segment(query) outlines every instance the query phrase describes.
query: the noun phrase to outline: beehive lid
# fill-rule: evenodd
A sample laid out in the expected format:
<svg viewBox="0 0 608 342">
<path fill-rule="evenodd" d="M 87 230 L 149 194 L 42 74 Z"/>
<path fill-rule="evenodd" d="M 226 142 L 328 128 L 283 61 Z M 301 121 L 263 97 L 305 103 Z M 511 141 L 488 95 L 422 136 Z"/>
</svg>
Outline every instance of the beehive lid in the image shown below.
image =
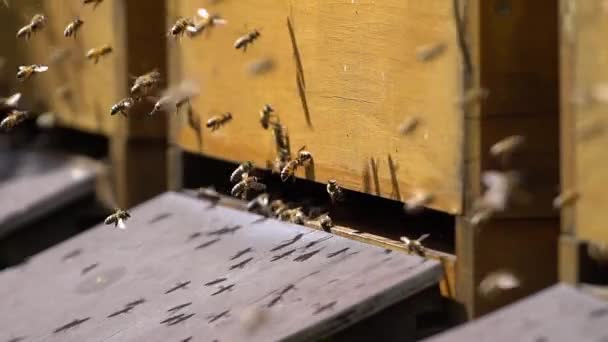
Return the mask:
<svg viewBox="0 0 608 342">
<path fill-rule="evenodd" d="M 190 338 L 194 341 L 281 340 L 285 339 L 308 340 L 319 338 L 350 325 L 437 283 L 442 272 L 438 262 L 386 250 L 304 227 L 270 220 L 262 220 L 259 216 L 223 207 L 176 193 L 166 193 L 134 209 L 125 231 L 100 225 L 31 259 L 27 264 L 0 274 L 0 306 L 4 319 L 0 321 L 0 340 L 26 336 L 28 340 L 67 341 L 101 340 L 106 341 L 178 341 Z"/>
</svg>

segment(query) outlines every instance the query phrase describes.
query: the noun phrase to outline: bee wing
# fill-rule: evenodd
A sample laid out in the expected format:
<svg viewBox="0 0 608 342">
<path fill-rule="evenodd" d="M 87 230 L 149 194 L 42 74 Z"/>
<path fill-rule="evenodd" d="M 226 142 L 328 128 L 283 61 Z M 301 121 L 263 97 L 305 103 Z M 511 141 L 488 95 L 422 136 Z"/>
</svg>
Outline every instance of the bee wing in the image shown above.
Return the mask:
<svg viewBox="0 0 608 342">
<path fill-rule="evenodd" d="M 12 107 L 13 107 L 17 106 L 19 101 L 21 97 L 21 93 L 16 93 L 14 94 L 4 101 L 5 105 Z"/>
<path fill-rule="evenodd" d="M 220 18 L 215 18 L 212 20 L 214 25 L 224 25 L 228 24 L 228 21 L 224 19 Z"/>
<path fill-rule="evenodd" d="M 34 71 L 37 72 L 44 72 L 48 70 L 49 69 L 48 66 L 44 65 L 37 65 L 39 66 L 34 67 Z"/>
<path fill-rule="evenodd" d="M 403 243 L 408 244 L 409 244 L 411 240 L 408 238 L 404 236 L 402 237 L 400 237 L 400 239 Z"/>
<path fill-rule="evenodd" d="M 23 70 L 27 69 L 27 66 L 19 66 L 18 69 L 19 71 L 23 71 Z"/>
<path fill-rule="evenodd" d="M 194 26 L 187 26 L 186 30 L 191 33 L 197 33 L 203 28 L 196 25 Z"/>
<path fill-rule="evenodd" d="M 421 242 L 428 238 L 431 235 L 429 234 L 424 234 L 420 236 L 417 240 L 419 242 Z"/>
<path fill-rule="evenodd" d="M 204 8 L 199 8 L 197 11 L 197 15 L 202 18 L 206 19 L 210 17 L 210 15 L 208 11 Z"/>
<path fill-rule="evenodd" d="M 123 230 L 126 229 L 126 224 L 125 224 L 123 219 L 118 219 L 117 224 L 117 226 L 118 228 Z"/>
</svg>

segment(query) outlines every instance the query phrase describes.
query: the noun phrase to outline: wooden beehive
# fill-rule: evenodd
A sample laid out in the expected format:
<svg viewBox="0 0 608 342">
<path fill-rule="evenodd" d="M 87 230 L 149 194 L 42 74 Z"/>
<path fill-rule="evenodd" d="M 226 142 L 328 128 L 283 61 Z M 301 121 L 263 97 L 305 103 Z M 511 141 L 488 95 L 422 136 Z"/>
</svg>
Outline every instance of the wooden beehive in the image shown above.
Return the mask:
<svg viewBox="0 0 608 342">
<path fill-rule="evenodd" d="M 608 67 L 606 60 L 608 52 L 602 41 L 603 33 L 608 32 L 608 26 L 603 20 L 608 14 L 608 7 L 600 1 L 588 1 L 562 0 L 561 15 L 561 47 L 562 63 L 561 68 L 562 102 L 561 133 L 562 153 L 561 157 L 562 183 L 562 197 L 565 201 L 562 210 L 562 235 L 560 249 L 560 277 L 566 281 L 579 282 L 580 243 L 608 244 L 608 233 L 604 226 L 607 213 L 605 209 L 606 193 L 604 185 L 608 180 L 608 175 L 604 158 L 605 149 L 608 139 L 606 132 L 607 122 L 604 116 L 604 108 L 608 99 L 607 85 Z"/>
<path fill-rule="evenodd" d="M 348 189 L 403 201 L 422 191 L 434 195 L 429 207 L 457 216 L 457 297 L 468 304 L 471 313 L 478 314 L 556 281 L 555 260 L 558 223 L 550 204 L 558 186 L 558 66 L 557 1 L 461 1 L 438 0 L 413 3 L 397 1 L 283 1 L 210 2 L 207 10 L 228 20 L 228 25 L 214 27 L 196 38 L 179 40 L 170 48 L 172 81 L 192 79 L 201 85 L 201 95 L 191 102 L 199 122 L 177 115 L 171 130 L 171 142 L 180 149 L 236 162 L 250 160 L 263 167 L 276 155 L 272 133 L 261 128 L 258 114 L 266 102 L 272 104 L 289 131 L 292 154 L 302 145 L 314 155 L 314 172 L 298 171 L 298 175 L 322 183 L 333 178 Z M 508 211 L 482 229 L 472 229 L 469 223 L 473 202 L 482 193 L 481 176 L 484 170 L 513 168 L 523 171 L 532 202 Z M 498 303 L 478 297 L 474 289 L 486 273 L 499 266 L 513 268 L 534 276 L 519 293 Z M 488 151 L 495 142 L 514 134 L 526 135 L 526 147 L 506 167 L 491 157 Z M 200 2 L 185 0 L 170 2 L 169 19 L 194 16 Z M 222 112 L 231 112 L 234 119 L 215 133 L 204 127 L 206 120 Z M 244 52 L 233 48 L 235 39 L 256 28 L 262 35 Z M 275 67 L 266 73 L 253 75 L 248 71 L 252 63 L 270 60 Z M 442 45 L 441 52 L 426 62 L 419 60 L 418 53 L 423 47 Z M 399 125 L 412 116 L 418 119 L 418 127 L 408 135 L 400 135 Z M 546 263 L 547 269 L 540 272 L 529 265 L 530 257 Z M 519 253 L 495 254 L 504 244 L 519 249 Z M 485 90 L 490 91 L 487 99 L 463 100 Z"/>
<path fill-rule="evenodd" d="M 80 0 L 60 1 L 41 1 L 27 0 L 11 3 L 9 8 L 3 9 L 3 14 L 12 18 L 8 27 L 15 30 L 7 33 L 7 41 L 14 42 L 16 49 L 9 57 L 11 68 L 18 65 L 39 64 L 49 65 L 49 70 L 21 83 L 13 84 L 12 91 L 20 91 L 30 110 L 54 112 L 60 126 L 109 137 L 109 152 L 114 168 L 118 204 L 122 206 L 132 205 L 163 190 L 166 176 L 163 167 L 142 177 L 136 170 L 165 164 L 166 119 L 162 116 L 146 116 L 155 101 L 146 101 L 135 106 L 126 118 L 120 115 L 110 116 L 110 109 L 115 103 L 128 96 L 134 77 L 156 69 L 166 77 L 165 2 L 160 0 L 146 1 L 129 1 L 107 0 L 96 6 L 83 4 Z M 30 18 L 37 13 L 47 16 L 47 26 L 27 40 L 16 38 L 15 34 L 19 28 L 29 23 Z M 110 44 L 113 50 L 111 54 L 102 57 L 97 64 L 85 57 L 88 50 Z M 64 37 L 64 28 L 77 17 L 85 22 L 73 38 Z M 13 70 L 7 70 L 4 75 L 14 78 Z"/>
</svg>

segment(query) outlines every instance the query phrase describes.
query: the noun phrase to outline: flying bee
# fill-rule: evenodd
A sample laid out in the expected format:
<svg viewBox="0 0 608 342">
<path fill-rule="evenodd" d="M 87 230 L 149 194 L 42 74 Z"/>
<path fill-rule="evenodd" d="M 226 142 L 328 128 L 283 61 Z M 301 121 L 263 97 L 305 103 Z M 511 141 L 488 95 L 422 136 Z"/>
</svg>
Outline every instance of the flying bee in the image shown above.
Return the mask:
<svg viewBox="0 0 608 342">
<path fill-rule="evenodd" d="M 276 64 L 271 58 L 261 58 L 263 59 L 256 60 L 252 62 L 247 65 L 247 70 L 249 74 L 253 76 L 260 75 L 267 73 L 271 71 L 275 68 Z"/>
<path fill-rule="evenodd" d="M 83 4 L 85 5 L 89 4 L 93 4 L 93 9 L 95 9 L 104 1 L 102 0 L 83 0 Z"/>
<path fill-rule="evenodd" d="M 35 14 L 30 21 L 30 23 L 19 30 L 16 35 L 17 38 L 23 38 L 27 40 L 31 37 L 31 35 L 45 27 L 46 23 L 46 17 L 41 14 Z"/>
<path fill-rule="evenodd" d="M 136 78 L 133 85 L 130 90 L 131 94 L 141 96 L 145 95 L 151 91 L 155 87 L 158 85 L 161 79 L 161 75 L 159 71 L 155 70 L 147 73 Z"/>
<path fill-rule="evenodd" d="M 414 131 L 418 125 L 419 124 L 419 120 L 415 117 L 410 117 L 406 119 L 399 125 L 398 130 L 401 135 L 406 135 Z"/>
<path fill-rule="evenodd" d="M 43 65 L 39 64 L 32 64 L 34 65 L 24 66 L 20 66 L 18 67 L 18 71 L 16 76 L 19 81 L 24 81 L 28 79 L 35 74 L 44 72 L 48 70 L 48 66 Z"/>
<path fill-rule="evenodd" d="M 125 221 L 129 219 L 131 216 L 129 212 L 128 211 L 116 208 L 113 214 L 112 214 L 105 218 L 104 223 L 104 224 L 109 225 L 114 224 L 114 226 L 119 228 L 120 229 L 126 229 Z"/>
<path fill-rule="evenodd" d="M 417 254 L 421 256 L 425 256 L 426 250 L 426 249 L 422 244 L 422 242 L 430 236 L 430 234 L 422 234 L 418 239 L 414 240 L 412 240 L 406 237 L 400 237 L 401 241 L 405 244 L 405 246 L 408 251 L 408 252 Z"/>
<path fill-rule="evenodd" d="M 510 272 L 506 271 L 496 271 L 488 274 L 480 283 L 478 287 L 478 291 L 481 296 L 486 297 L 491 297 L 495 296 L 501 292 L 514 289 L 520 286 L 521 284 L 520 280 L 516 276 Z"/>
<path fill-rule="evenodd" d="M 129 111 L 132 107 L 137 101 L 139 99 L 130 97 L 125 97 L 127 98 L 122 99 L 117 103 L 112 106 L 111 109 L 110 114 L 113 115 L 119 113 L 126 117 L 127 117 Z"/>
<path fill-rule="evenodd" d="M 505 138 L 492 145 L 490 149 L 490 154 L 495 157 L 499 157 L 506 158 L 519 148 L 525 143 L 525 137 L 520 135 L 514 135 Z"/>
<path fill-rule="evenodd" d="M 245 52 L 246 52 L 248 45 L 252 44 L 254 41 L 260 37 L 260 33 L 258 30 L 254 30 L 238 38 L 237 39 L 234 44 L 235 49 L 242 49 L 244 53 Z"/>
<path fill-rule="evenodd" d="M 431 203 L 434 199 L 433 194 L 423 191 L 415 193 L 412 197 L 405 201 L 404 206 L 404 210 L 409 213 L 417 213 L 421 211 L 424 207 Z"/>
<path fill-rule="evenodd" d="M 237 182 L 242 179 L 243 174 L 247 174 L 253 169 L 254 165 L 251 161 L 246 161 L 238 166 L 231 175 L 230 178 L 230 182 L 234 183 Z"/>
<path fill-rule="evenodd" d="M 215 131 L 217 130 L 227 123 L 233 119 L 232 115 L 230 112 L 226 112 L 226 113 L 216 116 L 213 117 L 208 120 L 206 124 L 206 127 L 211 129 L 211 131 Z"/>
<path fill-rule="evenodd" d="M 0 98 L 0 114 L 14 110 L 17 108 L 19 101 L 21 97 L 21 93 L 16 93 L 7 98 Z"/>
<path fill-rule="evenodd" d="M 473 214 L 470 221 L 473 225 L 477 225 L 488 220 L 496 213 L 505 211 L 513 200 L 524 195 L 519 188 L 521 175 L 515 171 L 509 171 L 505 172 L 497 171 L 484 171 L 482 175 L 482 182 L 486 188 L 481 197 L 476 200 L 473 206 Z"/>
<path fill-rule="evenodd" d="M 207 29 L 210 29 L 218 25 L 223 25 L 227 24 L 227 21 L 216 14 L 212 15 L 204 8 L 198 9 L 197 14 L 202 20 L 194 23 L 194 24 L 186 27 L 186 32 L 190 38 L 194 37 L 200 34 Z"/>
<path fill-rule="evenodd" d="M 270 217 L 274 215 L 270 204 L 270 197 L 268 193 L 262 193 L 256 197 L 247 204 L 247 210 L 251 212 L 256 212 L 266 217 Z"/>
<path fill-rule="evenodd" d="M 343 193 L 342 189 L 337 183 L 337 181 L 332 179 L 328 181 L 326 188 L 327 192 L 329 195 L 332 203 L 335 203 L 343 200 Z"/>
<path fill-rule="evenodd" d="M 287 181 L 290 177 L 294 177 L 296 172 L 297 168 L 301 166 L 305 166 L 312 161 L 312 154 L 309 152 L 304 150 L 305 146 L 303 146 L 298 152 L 296 159 L 290 161 L 285 165 L 281 171 L 280 176 L 283 182 Z"/>
<path fill-rule="evenodd" d="M 258 182 L 258 178 L 254 176 L 250 176 L 247 174 L 242 174 L 242 180 L 234 186 L 231 190 L 231 195 L 237 197 L 241 197 L 242 199 L 246 199 L 247 195 L 250 190 L 257 191 L 263 191 L 266 189 L 266 185 Z"/>
<path fill-rule="evenodd" d="M 563 192 L 554 199 L 553 204 L 553 208 L 558 209 L 573 204 L 577 199 L 578 201 L 579 194 L 577 191 L 573 190 L 568 190 Z"/>
<path fill-rule="evenodd" d="M 260 112 L 260 122 L 262 126 L 264 129 L 268 129 L 271 119 L 273 116 L 274 110 L 271 105 L 267 104 L 265 104 L 263 108 Z"/>
<path fill-rule="evenodd" d="M 456 104 L 460 106 L 465 106 L 477 103 L 485 99 L 489 96 L 490 92 L 488 89 L 482 88 L 473 88 L 466 91 L 461 98 L 456 101 Z"/>
<path fill-rule="evenodd" d="M 0 123 L 0 129 L 7 131 L 9 131 L 25 121 L 29 117 L 29 113 L 25 111 L 12 110 Z"/>
<path fill-rule="evenodd" d="M 113 48 L 109 45 L 105 45 L 97 48 L 93 48 L 88 51 L 87 50 L 86 57 L 88 59 L 93 60 L 94 64 L 96 64 L 99 62 L 100 58 L 113 52 Z"/>
<path fill-rule="evenodd" d="M 189 80 L 183 80 L 178 85 L 170 87 L 164 91 L 162 95 L 155 104 L 153 109 L 148 115 L 153 115 L 160 111 L 172 112 L 175 111 L 179 112 L 180 109 L 184 104 L 189 103 L 190 99 L 198 95 L 200 90 L 198 84 Z"/>
<path fill-rule="evenodd" d="M 169 36 L 175 38 L 175 39 L 182 36 L 187 32 L 188 28 L 196 26 L 192 19 L 185 18 L 179 17 L 176 21 L 173 26 L 172 25 L 167 34 L 167 36 Z"/>
<path fill-rule="evenodd" d="M 430 61 L 434 59 L 443 53 L 446 49 L 446 45 L 443 43 L 437 43 L 433 44 L 421 46 L 416 49 L 416 57 L 419 62 L 426 62 Z"/>
<path fill-rule="evenodd" d="M 77 32 L 84 23 L 80 18 L 76 18 L 71 22 L 67 25 L 64 31 L 64 36 L 67 37 L 72 37 L 76 38 L 77 34 Z"/>
</svg>

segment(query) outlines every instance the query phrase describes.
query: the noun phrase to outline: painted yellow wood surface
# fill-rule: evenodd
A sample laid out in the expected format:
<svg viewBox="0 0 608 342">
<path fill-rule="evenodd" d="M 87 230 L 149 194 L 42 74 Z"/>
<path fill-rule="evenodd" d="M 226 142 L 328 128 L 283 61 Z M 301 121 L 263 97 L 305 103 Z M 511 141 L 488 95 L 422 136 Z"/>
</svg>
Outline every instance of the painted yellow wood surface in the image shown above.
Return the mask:
<svg viewBox="0 0 608 342">
<path fill-rule="evenodd" d="M 202 94 L 192 102 L 202 125 L 213 115 L 230 111 L 235 119 L 214 133 L 203 127 L 200 138 L 181 116 L 181 126 L 175 134 L 178 144 L 187 150 L 234 161 L 252 160 L 261 167 L 274 158 L 275 151 L 272 133 L 261 128 L 258 114 L 265 103 L 271 103 L 289 131 L 292 153 L 304 144 L 314 157 L 314 179 L 319 182 L 335 179 L 347 188 L 405 201 L 417 191 L 434 193 L 435 201 L 429 206 L 454 214 L 462 210 L 463 117 L 457 102 L 460 86 L 460 54 L 456 41 L 456 31 L 451 0 L 414 1 L 386 0 L 326 1 L 249 0 L 245 1 L 223 1 L 208 7 L 210 12 L 219 14 L 228 20 L 228 26 L 215 28 L 192 40 L 185 38 L 169 47 L 179 58 L 181 78 L 199 81 Z M 299 93 L 296 76 L 297 69 L 287 23 L 288 17 L 292 24 L 302 65 L 304 92 L 310 115 L 308 124 Z M 416 57 L 417 47 L 438 43 L 445 44 L 446 50 L 434 60 L 422 64 Z M 262 36 L 244 53 L 233 48 L 234 39 L 255 28 L 259 29 Z M 277 66 L 268 74 L 252 76 L 246 71 L 248 64 L 263 58 L 271 58 Z M 201 3 L 193 0 L 181 0 L 176 7 L 174 15 L 192 16 Z M 410 136 L 399 136 L 398 126 L 410 116 L 417 116 L 421 123 Z M 305 176 L 301 169 L 297 175 Z"/>
<path fill-rule="evenodd" d="M 569 1 L 572 7 L 568 7 L 568 25 L 563 26 L 564 39 L 569 39 L 573 47 L 571 63 L 574 84 L 569 86 L 575 125 L 574 143 L 575 147 L 575 165 L 572 165 L 575 179 L 574 186 L 580 195 L 575 204 L 574 232 L 579 239 L 608 243 L 608 230 L 605 225 L 608 220 L 608 162 L 606 158 L 606 150 L 608 146 L 608 119 L 605 112 L 608 107 L 608 48 L 605 43 L 605 37 L 608 32 L 608 5 L 602 1 Z"/>
</svg>

